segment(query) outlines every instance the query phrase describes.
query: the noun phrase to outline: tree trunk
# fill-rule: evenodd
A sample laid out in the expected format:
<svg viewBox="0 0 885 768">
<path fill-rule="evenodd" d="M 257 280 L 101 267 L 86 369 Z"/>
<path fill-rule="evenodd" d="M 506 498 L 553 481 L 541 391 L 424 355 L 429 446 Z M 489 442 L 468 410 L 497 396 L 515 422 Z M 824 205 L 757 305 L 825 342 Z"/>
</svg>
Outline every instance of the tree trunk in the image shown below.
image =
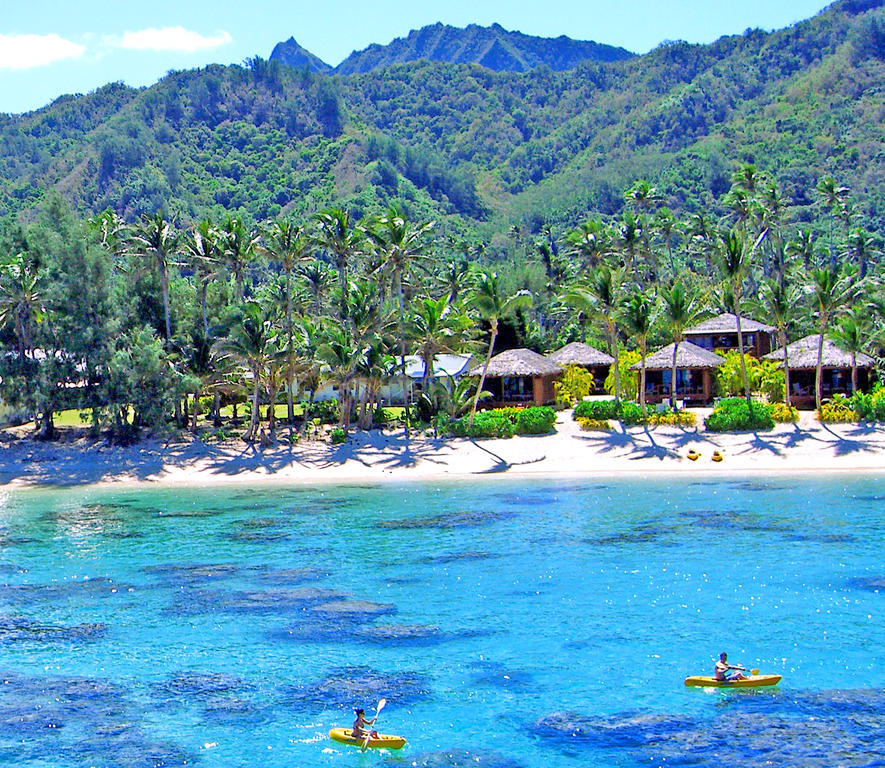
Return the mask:
<svg viewBox="0 0 885 768">
<path fill-rule="evenodd" d="M 671 373 L 671 407 L 675 413 L 676 409 L 677 411 L 676 402 L 677 386 L 676 382 L 677 364 L 677 358 L 678 348 L 680 341 L 675 341 L 674 346 Z"/>
<path fill-rule="evenodd" d="M 745 392 L 745 396 L 748 406 L 748 411 L 751 407 L 751 396 L 747 372 L 746 365 L 741 324 L 740 311 L 739 295 L 735 297 L 736 310 L 737 334 L 743 383 Z"/>
<path fill-rule="evenodd" d="M 484 363 L 483 369 L 477 389 L 475 394 L 470 417 L 469 426 L 472 428 L 480 394 L 485 380 L 487 371 L 492 355 L 497 334 L 497 323 L 495 322 L 492 328 L 491 337 L 486 359 Z"/>
<path fill-rule="evenodd" d="M 821 314 L 820 330 L 815 380 L 815 399 L 817 411 L 820 411 L 822 400 L 822 366 L 823 348 L 824 332 L 826 325 L 825 316 Z"/>
<path fill-rule="evenodd" d="M 252 411 L 250 421 L 250 425 L 244 436 L 244 440 L 251 443 L 255 438 L 260 416 L 259 409 L 260 387 L 260 379 L 258 370 L 253 368 L 253 374 L 255 383 L 254 385 L 252 399 Z"/>
<path fill-rule="evenodd" d="M 785 378 L 785 403 L 788 408 L 791 407 L 790 390 L 790 374 L 788 362 L 787 339 L 785 330 L 780 330 L 780 336 L 783 352 L 783 363 Z"/>
<path fill-rule="evenodd" d="M 609 323 L 609 332 L 611 349 L 611 353 L 614 358 L 615 392 L 615 400 L 619 403 L 621 392 L 619 361 L 619 357 L 617 339 L 617 330 L 613 323 Z"/>
<path fill-rule="evenodd" d="M 857 391 L 857 353 L 852 351 L 851 385 L 851 391 L 853 396 Z"/>
<path fill-rule="evenodd" d="M 642 356 L 641 363 L 640 381 L 639 398 L 640 405 L 644 410 L 646 403 L 646 367 L 647 343 L 643 338 L 640 351 Z"/>
<path fill-rule="evenodd" d="M 164 309 L 164 314 L 166 337 L 167 346 L 171 339 L 171 327 L 169 301 L 168 274 L 165 270 L 161 270 L 161 283 L 162 297 Z"/>
</svg>

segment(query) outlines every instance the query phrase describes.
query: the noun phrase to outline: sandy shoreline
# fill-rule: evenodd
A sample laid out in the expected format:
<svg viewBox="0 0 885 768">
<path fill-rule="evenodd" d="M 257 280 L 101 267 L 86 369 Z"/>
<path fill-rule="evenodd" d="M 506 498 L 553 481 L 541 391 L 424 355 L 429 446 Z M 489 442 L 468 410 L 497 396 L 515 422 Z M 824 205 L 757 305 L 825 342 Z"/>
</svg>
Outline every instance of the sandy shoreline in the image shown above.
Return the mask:
<svg viewBox="0 0 885 768">
<path fill-rule="evenodd" d="M 302 440 L 295 444 L 262 449 L 239 442 L 205 443 L 199 440 L 168 441 L 148 440 L 125 448 L 87 441 L 51 443 L 7 439 L 0 448 L 0 484 L 9 487 L 141 483 L 169 485 L 348 483 L 498 477 L 566 477 L 675 474 L 748 474 L 828 472 L 885 472 L 885 427 L 865 425 L 823 425 L 809 413 L 796 425 L 780 425 L 770 432 L 719 435 L 699 429 L 627 427 L 607 432 L 582 432 L 572 420 L 570 412 L 559 413 L 556 435 L 496 440 L 446 439 L 416 436 L 406 441 L 401 431 L 355 433 L 346 445 L 333 446 L 326 441 Z M 710 459 L 713 451 L 720 450 L 725 459 L 719 464 Z M 702 454 L 696 462 L 686 457 L 690 447 Z"/>
</svg>

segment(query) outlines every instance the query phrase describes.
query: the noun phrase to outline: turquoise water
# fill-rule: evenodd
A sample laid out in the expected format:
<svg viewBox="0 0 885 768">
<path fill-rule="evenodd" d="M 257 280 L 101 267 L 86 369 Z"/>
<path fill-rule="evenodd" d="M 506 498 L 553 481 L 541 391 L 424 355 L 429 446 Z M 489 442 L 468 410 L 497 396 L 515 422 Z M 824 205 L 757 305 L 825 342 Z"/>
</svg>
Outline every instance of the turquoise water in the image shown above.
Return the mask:
<svg viewBox="0 0 885 768">
<path fill-rule="evenodd" d="M 103 490 L 88 488 L 15 491 L 0 494 L 0 764 L 23 766 L 484 766 L 494 768 L 680 765 L 882 765 L 885 760 L 885 624 L 882 620 L 885 477 L 817 476 L 761 480 L 511 481 L 360 487 Z M 352 722 L 351 706 L 372 707 L 381 696 L 388 700 L 378 727 L 410 741 L 400 753 L 361 752 L 329 741 L 328 728 Z M 785 675 L 779 689 L 725 692 L 683 687 L 688 674 L 708 674 L 721 649 L 734 661 Z"/>
</svg>

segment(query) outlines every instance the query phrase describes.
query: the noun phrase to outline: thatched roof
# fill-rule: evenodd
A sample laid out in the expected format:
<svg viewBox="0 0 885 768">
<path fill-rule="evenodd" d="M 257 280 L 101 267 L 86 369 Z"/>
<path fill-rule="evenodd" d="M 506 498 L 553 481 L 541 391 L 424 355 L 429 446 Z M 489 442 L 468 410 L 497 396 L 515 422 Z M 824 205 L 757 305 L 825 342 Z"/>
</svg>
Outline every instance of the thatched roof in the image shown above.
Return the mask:
<svg viewBox="0 0 885 768">
<path fill-rule="evenodd" d="M 548 359 L 561 366 L 571 365 L 592 366 L 610 365 L 614 363 L 613 357 L 586 344 L 579 342 L 572 342 L 547 355 Z"/>
<path fill-rule="evenodd" d="M 526 348 L 505 350 L 490 360 L 487 376 L 533 376 L 556 375 L 562 373 L 562 368 L 544 356 Z M 470 370 L 469 375 L 474 376 L 481 376 L 483 364 L 481 363 Z"/>
<path fill-rule="evenodd" d="M 679 344 L 676 365 L 677 369 L 715 369 L 722 365 L 724 358 L 688 341 L 684 341 Z M 648 356 L 646 360 L 646 370 L 671 370 L 674 344 L 670 344 Z M 641 370 L 641 361 L 631 366 L 631 370 Z"/>
<path fill-rule="evenodd" d="M 790 369 L 815 369 L 817 365 L 818 346 L 820 334 L 812 334 L 787 345 L 788 362 Z M 852 364 L 851 354 L 841 349 L 832 341 L 825 336 L 823 346 L 823 366 L 831 368 L 850 368 Z M 859 368 L 872 368 L 875 364 L 874 358 L 862 353 L 857 354 L 857 364 Z M 783 347 L 765 355 L 763 359 L 772 360 L 783 363 Z"/>
<path fill-rule="evenodd" d="M 686 336 L 703 335 L 722 333 L 737 333 L 737 316 L 733 313 L 724 313 L 704 321 L 683 331 Z M 773 326 L 767 325 L 741 315 L 741 326 L 742 332 L 766 332 L 770 333 L 776 330 Z"/>
</svg>

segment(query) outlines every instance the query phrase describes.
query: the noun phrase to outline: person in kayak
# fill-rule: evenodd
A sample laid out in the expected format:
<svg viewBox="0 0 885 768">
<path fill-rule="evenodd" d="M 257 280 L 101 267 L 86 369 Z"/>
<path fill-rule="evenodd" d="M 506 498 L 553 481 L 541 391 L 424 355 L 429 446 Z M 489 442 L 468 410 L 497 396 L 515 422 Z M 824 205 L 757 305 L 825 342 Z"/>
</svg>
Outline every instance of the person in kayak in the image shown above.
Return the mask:
<svg viewBox="0 0 885 768">
<path fill-rule="evenodd" d="M 367 738 L 378 738 L 378 733 L 375 729 L 370 731 L 364 726 L 369 726 L 375 724 L 375 719 L 367 720 L 363 708 L 355 708 L 355 712 L 356 718 L 352 727 L 352 737 L 364 739 Z"/>
<path fill-rule="evenodd" d="M 722 652 L 714 667 L 714 676 L 716 680 L 723 681 L 732 681 L 746 679 L 746 676 L 741 673 L 747 670 L 740 665 L 731 665 L 727 663 L 727 653 Z"/>
</svg>

